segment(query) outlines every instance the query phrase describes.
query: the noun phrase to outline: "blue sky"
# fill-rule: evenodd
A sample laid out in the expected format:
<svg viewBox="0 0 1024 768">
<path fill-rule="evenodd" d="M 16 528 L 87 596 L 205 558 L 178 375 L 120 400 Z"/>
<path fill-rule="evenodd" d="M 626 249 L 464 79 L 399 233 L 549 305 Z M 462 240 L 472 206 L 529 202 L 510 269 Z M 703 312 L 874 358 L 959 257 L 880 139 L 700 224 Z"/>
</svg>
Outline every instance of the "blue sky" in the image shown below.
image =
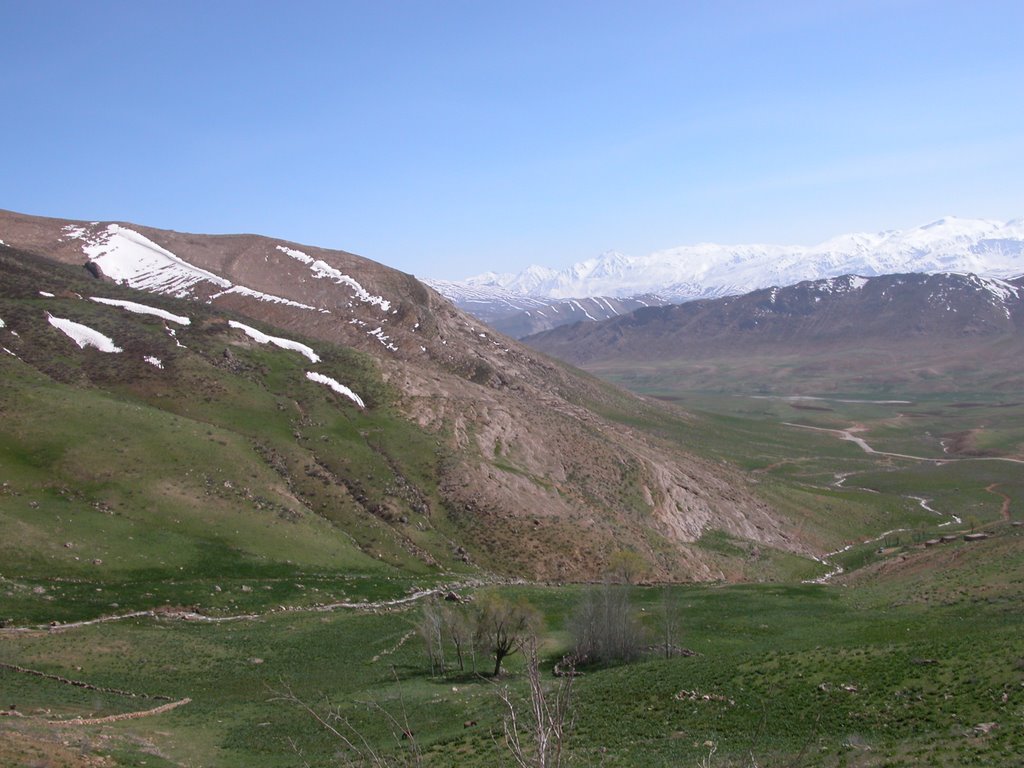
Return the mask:
<svg viewBox="0 0 1024 768">
<path fill-rule="evenodd" d="M 516 271 L 533 262 L 559 268 L 609 249 L 635 254 L 701 241 L 814 243 L 841 232 L 911 227 L 945 215 L 1007 219 L 1024 215 L 1024 10 L 1022 2 L 617 2 L 445 1 L 221 2 L 69 2 L 0 0 L 1 208 L 65 218 L 115 219 L 192 232 L 253 232 L 352 251 L 423 277 L 458 278 L 488 270 Z"/>
</svg>

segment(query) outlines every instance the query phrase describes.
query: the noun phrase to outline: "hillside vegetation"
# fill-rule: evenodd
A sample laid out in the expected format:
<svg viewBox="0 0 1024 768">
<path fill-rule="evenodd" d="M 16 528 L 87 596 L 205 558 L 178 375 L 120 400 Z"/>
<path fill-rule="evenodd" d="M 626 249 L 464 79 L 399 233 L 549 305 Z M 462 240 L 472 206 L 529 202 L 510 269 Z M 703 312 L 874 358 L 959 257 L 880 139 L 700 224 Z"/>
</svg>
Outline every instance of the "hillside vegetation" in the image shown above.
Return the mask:
<svg viewBox="0 0 1024 768">
<path fill-rule="evenodd" d="M 434 325 L 452 356 L 412 363 L 337 337 L 274 310 L 275 323 L 253 317 L 254 309 L 137 292 L 22 250 L 0 247 L 0 696 L 0 764 L 16 766 L 231 766 L 255 768 L 335 764 L 485 766 L 510 764 L 500 690 L 525 707 L 529 694 L 521 652 L 507 657 L 499 680 L 467 670 L 436 674 L 421 637 L 424 605 L 451 592 L 467 612 L 498 595 L 536 611 L 543 686 L 554 688 L 553 666 L 572 648 L 571 621 L 589 590 L 582 580 L 630 578 L 635 619 L 650 644 L 633 664 L 584 667 L 574 683 L 568 764 L 618 766 L 1018 766 L 1024 759 L 1024 528 L 1018 526 L 1024 478 L 1021 403 L 979 385 L 969 393 L 813 391 L 817 399 L 687 388 L 684 379 L 621 379 L 651 398 L 642 400 L 498 338 L 469 342 L 487 331 L 454 331 L 467 319 L 439 302 Z M 112 340 L 119 353 L 80 346 L 50 319 L 78 323 Z M 360 759 L 312 715 L 328 719 L 364 753 Z M 142 314 L 91 297 L 143 305 Z M 477 670 L 494 668 L 480 647 Z"/>
</svg>

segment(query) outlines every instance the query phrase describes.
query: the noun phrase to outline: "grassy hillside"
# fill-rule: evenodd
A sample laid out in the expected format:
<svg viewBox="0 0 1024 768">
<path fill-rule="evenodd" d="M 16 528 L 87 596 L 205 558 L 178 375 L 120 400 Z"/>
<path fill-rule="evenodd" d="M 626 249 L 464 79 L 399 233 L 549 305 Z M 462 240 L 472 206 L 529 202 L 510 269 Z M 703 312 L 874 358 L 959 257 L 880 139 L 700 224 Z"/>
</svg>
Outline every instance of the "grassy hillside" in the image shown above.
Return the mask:
<svg viewBox="0 0 1024 768">
<path fill-rule="evenodd" d="M 844 588 L 800 585 L 648 588 L 634 591 L 634 600 L 654 638 L 661 630 L 664 601 L 673 603 L 681 643 L 698 654 L 589 671 L 576 681 L 572 762 L 579 765 L 696 766 L 714 749 L 713 765 L 729 766 L 978 765 L 1017 766 L 1024 755 L 1021 591 L 1024 578 L 1021 530 L 1005 527 L 985 542 L 907 551 L 906 573 L 866 573 L 863 583 Z M 471 675 L 432 677 L 416 629 L 418 605 L 386 611 L 286 612 L 220 624 L 146 618 L 46 633 L 0 633 L 4 661 L 122 691 L 166 697 L 160 700 L 89 691 L 12 670 L 0 670 L 0 687 L 25 716 L 0 722 L 0 753 L 10 765 L 30 765 L 17 755 L 43 752 L 55 733 L 82 755 L 111 755 L 110 765 L 288 766 L 329 764 L 342 745 L 300 707 L 280 699 L 288 691 L 321 713 L 336 710 L 352 728 L 335 721 L 348 737 L 364 736 L 389 764 L 404 764 L 412 744 L 395 736 L 399 727 L 410 729 L 424 765 L 509 765 L 501 743 L 502 711 L 494 681 Z M 580 597 L 581 587 L 515 587 L 506 592 L 529 600 L 545 612 L 545 670 L 565 649 L 564 621 Z M 187 698 L 192 700 L 167 714 L 105 725 L 47 725 L 44 721 L 86 714 L 96 718 Z M 924 588 L 917 575 L 937 570 L 932 558 L 957 560 L 941 591 Z M 526 696 L 520 659 L 512 656 L 506 680 L 516 697 Z M 992 560 L 1001 562 L 1002 579 L 992 579 Z"/>
<path fill-rule="evenodd" d="M 170 601 L 219 610 L 246 603 L 228 585 L 243 579 L 275 578 L 285 583 L 297 574 L 377 580 L 466 570 L 447 537 L 443 509 L 434 495 L 440 452 L 436 441 L 397 415 L 389 405 L 390 394 L 369 357 L 323 343 L 316 346 L 323 359 L 314 366 L 299 353 L 259 344 L 203 308 L 154 297 L 145 302 L 193 318 L 186 326 L 81 299 L 82 291 L 96 288 L 66 271 L 38 264 L 21 271 L 5 263 L 6 296 L 0 302 L 4 346 L 12 353 L 0 356 L 0 469 L 2 473 L 0 559 L 3 578 L 27 585 L 67 581 L 60 599 L 26 590 L 4 602 L 4 612 L 14 621 L 77 618 L 107 607 L 111 600 L 97 592 L 64 599 L 77 583 L 138 584 L 139 595 L 121 594 L 117 601 L 125 610 Z M 115 339 L 124 352 L 110 354 L 78 345 L 42 321 L 47 314 L 81 323 Z M 311 368 L 344 383 L 364 399 L 366 408 L 305 377 Z M 139 298 L 109 285 L 102 287 L 104 296 Z M 210 581 L 224 580 L 223 591 L 211 596 Z M 280 586 L 281 597 L 298 598 L 293 587 Z M 37 285 L 46 285 L 53 297 L 40 296 Z M 162 369 L 144 360 L 147 355 L 161 360 Z"/>
<path fill-rule="evenodd" d="M 103 283 L 103 296 L 139 301 L 192 319 L 188 326 L 91 302 L 98 285 L 73 270 L 34 260 L 4 261 L 1 306 L 0 409 L 0 700 L 0 764 L 16 766 L 236 766 L 250 768 L 343 764 L 339 744 L 304 708 L 284 700 L 289 692 L 321 713 L 336 711 L 344 733 L 373 748 L 385 764 L 508 765 L 497 686 L 506 683 L 521 701 L 527 692 L 518 654 L 499 683 L 472 674 L 432 677 L 417 630 L 424 588 L 462 583 L 462 595 L 479 595 L 482 581 L 497 581 L 462 544 L 465 526 L 442 496 L 453 443 L 409 420 L 373 357 L 289 333 L 322 355 L 315 365 L 299 352 L 256 343 L 207 306 L 140 295 Z M 654 642 L 662 633 L 666 604 L 677 618 L 676 641 L 698 654 L 589 670 L 576 681 L 571 765 L 1017 766 L 1024 762 L 1024 534 L 1018 525 L 1024 465 L 1000 460 L 1020 456 L 1021 404 L 983 389 L 955 396 L 893 396 L 911 403 L 847 402 L 877 399 L 855 392 L 810 402 L 656 388 L 675 408 L 636 407 L 620 394 L 591 379 L 590 389 L 565 391 L 624 430 L 650 435 L 652 450 L 684 444 L 786 515 L 794 535 L 830 554 L 819 563 L 709 526 L 694 546 L 729 579 L 753 583 L 638 587 L 632 599 Z M 568 649 L 567 621 L 585 589 L 583 585 L 505 584 L 501 593 L 530 601 L 542 613 L 543 672 Z M 594 467 L 595 497 L 616 499 L 625 518 L 645 509 L 636 460 Z M 532 515 L 517 529 L 477 524 L 479 539 L 545 541 L 547 558 L 589 542 L 535 533 Z M 112 354 L 80 348 L 45 321 L 47 311 L 109 335 L 124 351 Z M 529 460 L 509 449 L 498 433 L 483 471 L 524 472 Z M 305 377 L 313 369 L 358 392 L 367 408 Z M 786 425 L 857 431 L 879 453 L 870 454 L 835 433 Z M 961 535 L 974 528 L 991 536 L 968 544 Z M 957 539 L 927 548 L 923 542 L 955 532 Z M 588 485 L 567 477 L 559 493 Z M 397 725 L 415 732 L 414 740 L 397 737 Z M 131 719 L 80 722 L 136 713 Z M 800 583 L 832 573 L 825 584 Z"/>
</svg>

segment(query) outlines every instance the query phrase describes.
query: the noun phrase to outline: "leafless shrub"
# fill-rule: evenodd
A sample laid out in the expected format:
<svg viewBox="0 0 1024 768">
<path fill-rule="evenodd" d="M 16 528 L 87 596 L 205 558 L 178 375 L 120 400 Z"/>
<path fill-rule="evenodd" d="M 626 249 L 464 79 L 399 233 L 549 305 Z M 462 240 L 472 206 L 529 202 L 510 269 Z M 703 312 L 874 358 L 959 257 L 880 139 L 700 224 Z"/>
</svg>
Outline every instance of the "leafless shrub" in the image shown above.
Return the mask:
<svg viewBox="0 0 1024 768">
<path fill-rule="evenodd" d="M 643 630 L 632 609 L 629 586 L 606 583 L 586 591 L 570 622 L 574 655 L 577 659 L 603 663 L 634 660 L 638 658 L 645 644 Z"/>
<path fill-rule="evenodd" d="M 574 675 L 562 675 L 551 689 L 545 689 L 540 671 L 536 636 L 530 635 L 521 644 L 526 664 L 526 672 L 530 690 L 529 707 L 516 702 L 507 685 L 498 690 L 507 711 L 503 721 L 504 743 L 518 768 L 558 768 L 562 763 L 573 722 L 572 693 Z"/>
<path fill-rule="evenodd" d="M 335 754 L 342 766 L 371 766 L 375 768 L 417 768 L 423 764 L 423 758 L 405 712 L 404 700 L 400 700 L 401 709 L 400 718 L 375 702 L 370 705 L 389 723 L 395 743 L 399 748 L 397 754 L 385 754 L 373 745 L 359 729 L 354 726 L 338 707 L 327 706 L 322 709 L 318 709 L 296 695 L 286 684 L 281 691 L 276 691 L 272 700 L 279 701 L 294 705 L 305 712 L 339 742 L 340 750 Z M 310 765 L 305 759 L 301 749 L 294 740 L 290 740 L 292 748 L 306 766 Z"/>
</svg>

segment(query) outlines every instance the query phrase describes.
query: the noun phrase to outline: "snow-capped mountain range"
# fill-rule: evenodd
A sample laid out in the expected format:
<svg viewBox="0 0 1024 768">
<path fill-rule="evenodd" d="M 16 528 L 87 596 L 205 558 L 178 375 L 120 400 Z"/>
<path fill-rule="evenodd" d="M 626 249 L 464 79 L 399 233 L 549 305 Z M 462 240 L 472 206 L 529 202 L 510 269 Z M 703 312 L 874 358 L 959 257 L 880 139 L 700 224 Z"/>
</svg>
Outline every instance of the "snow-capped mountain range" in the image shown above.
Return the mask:
<svg viewBox="0 0 1024 768">
<path fill-rule="evenodd" d="M 705 243 L 677 247 L 638 257 L 612 251 L 559 270 L 534 265 L 517 274 L 486 273 L 455 282 L 427 281 L 444 295 L 464 307 L 487 299 L 511 302 L 514 298 L 560 299 L 602 296 L 623 298 L 651 293 L 671 302 L 740 294 L 768 287 L 849 274 L 872 276 L 897 273 L 969 273 L 1004 278 L 1024 274 L 1024 217 L 1007 222 L 948 216 L 922 226 L 905 230 L 840 235 L 813 246 L 756 244 L 728 245 Z"/>
</svg>

